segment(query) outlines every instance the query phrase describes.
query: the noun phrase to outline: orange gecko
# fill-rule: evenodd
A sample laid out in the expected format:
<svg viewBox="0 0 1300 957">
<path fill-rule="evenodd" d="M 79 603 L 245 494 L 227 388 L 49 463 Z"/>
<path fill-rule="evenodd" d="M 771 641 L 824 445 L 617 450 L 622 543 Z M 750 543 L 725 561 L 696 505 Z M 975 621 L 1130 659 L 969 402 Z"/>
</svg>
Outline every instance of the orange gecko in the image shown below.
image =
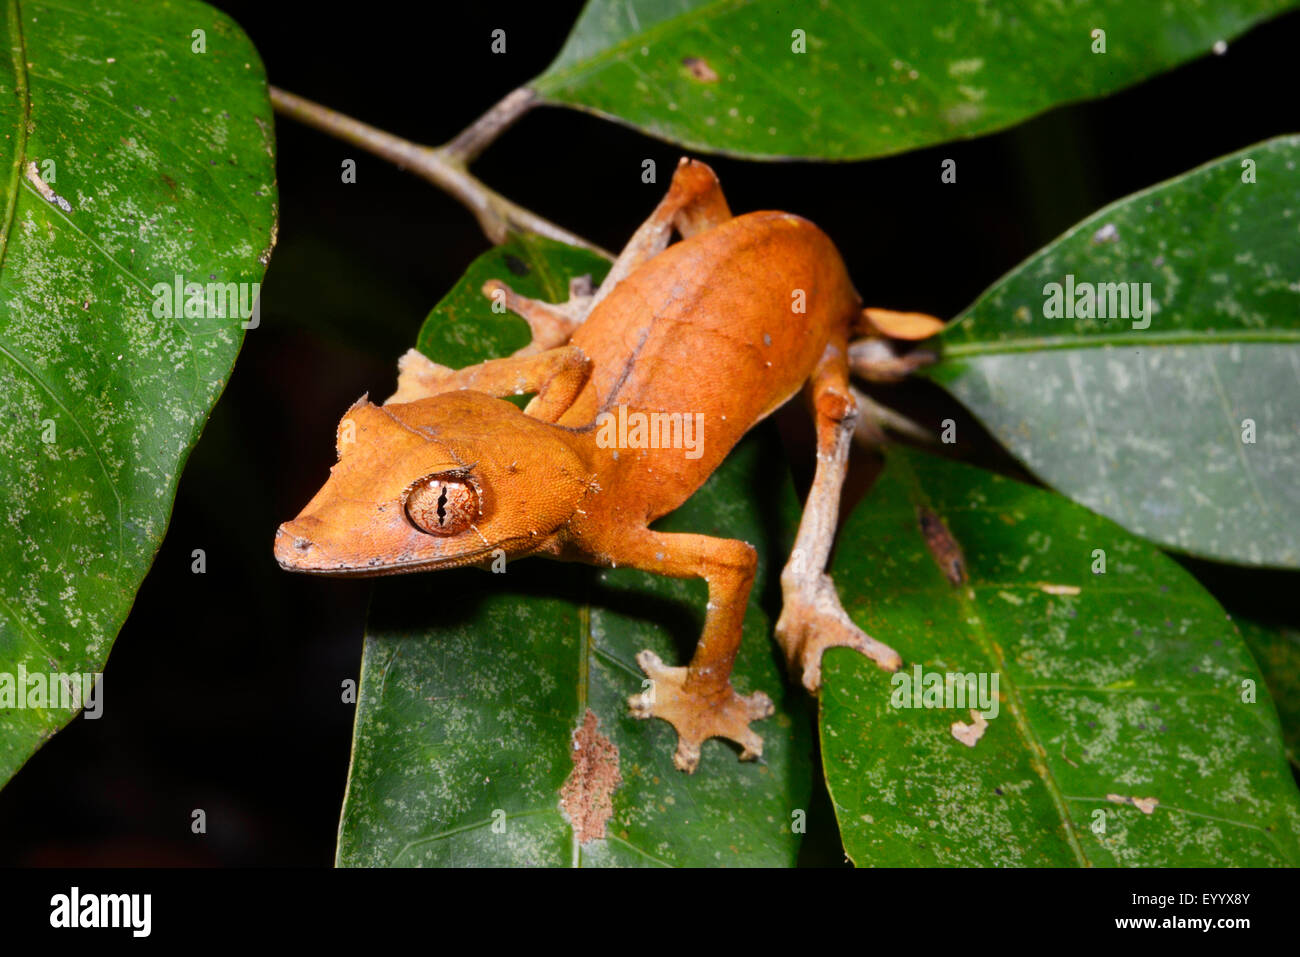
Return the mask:
<svg viewBox="0 0 1300 957">
<path fill-rule="evenodd" d="M 749 725 L 774 710 L 766 693 L 737 694 L 730 680 L 757 560 L 756 549 L 744 541 L 653 531 L 650 523 L 677 508 L 699 488 L 745 433 L 807 385 L 816 419 L 817 467 L 790 561 L 782 572 L 783 610 L 774 632 L 792 668 L 812 692 L 820 686 L 822 653 L 830 646 L 853 647 L 889 671 L 901 666 L 898 654 L 857 627 L 845 613 L 826 569 L 857 410 L 849 382 L 851 336 L 921 339 L 939 330 L 940 321 L 920 314 L 864 309 L 833 242 L 811 222 L 787 213 L 766 211 L 732 217 L 713 170 L 700 162 L 683 159 L 664 199 L 623 250 L 597 291 L 584 279 L 574 280 L 567 303 L 549 304 L 521 297 L 494 280 L 483 289 L 530 323 L 534 341 L 510 357 L 452 371 L 411 350 L 399 361 L 398 391 L 379 407 L 362 398 L 343 415 L 336 444 L 339 457 L 322 489 L 275 537 L 275 557 L 286 570 L 333 576 L 375 576 L 491 563 L 494 557 L 535 555 L 707 581 L 708 603 L 702 635 L 688 667 L 670 667 L 648 650 L 636 657 L 652 686 L 628 700 L 636 717 L 665 719 L 677 730 L 676 767 L 693 772 L 704 740 L 718 736 L 740 744 L 742 760 L 760 756 L 763 740 Z M 871 360 L 869 348 L 855 369 L 889 378 L 909 357 Z M 523 411 L 502 396 L 535 393 Z M 662 440 L 645 442 L 644 424 Z"/>
</svg>

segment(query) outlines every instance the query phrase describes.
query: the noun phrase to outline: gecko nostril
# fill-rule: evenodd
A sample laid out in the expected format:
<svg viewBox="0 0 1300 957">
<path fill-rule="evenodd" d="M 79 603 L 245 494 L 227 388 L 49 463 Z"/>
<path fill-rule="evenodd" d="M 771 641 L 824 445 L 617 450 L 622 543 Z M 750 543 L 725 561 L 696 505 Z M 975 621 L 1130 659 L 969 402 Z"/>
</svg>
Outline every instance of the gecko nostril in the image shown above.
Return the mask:
<svg viewBox="0 0 1300 957">
<path fill-rule="evenodd" d="M 275 551 L 278 558 L 283 562 L 297 563 L 314 550 L 319 554 L 319 547 L 313 539 L 305 537 L 301 534 L 304 530 L 298 527 L 298 521 L 283 523 L 277 530 L 275 544 Z"/>
</svg>

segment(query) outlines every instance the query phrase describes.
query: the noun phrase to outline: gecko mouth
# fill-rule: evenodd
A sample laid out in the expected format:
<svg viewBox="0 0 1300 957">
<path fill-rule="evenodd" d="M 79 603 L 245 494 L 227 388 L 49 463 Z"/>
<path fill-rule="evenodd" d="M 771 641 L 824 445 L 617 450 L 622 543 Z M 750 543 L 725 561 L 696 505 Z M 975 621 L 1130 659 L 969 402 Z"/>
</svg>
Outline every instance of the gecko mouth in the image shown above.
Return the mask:
<svg viewBox="0 0 1300 957">
<path fill-rule="evenodd" d="M 275 536 L 274 553 L 278 564 L 283 570 L 327 577 L 375 577 L 425 569 L 448 568 L 473 564 L 490 555 L 493 549 L 485 545 L 453 556 L 428 556 L 415 558 L 390 560 L 371 558 L 362 562 L 341 560 L 331 555 L 328 550 L 293 527 L 301 520 L 281 524 Z"/>
</svg>

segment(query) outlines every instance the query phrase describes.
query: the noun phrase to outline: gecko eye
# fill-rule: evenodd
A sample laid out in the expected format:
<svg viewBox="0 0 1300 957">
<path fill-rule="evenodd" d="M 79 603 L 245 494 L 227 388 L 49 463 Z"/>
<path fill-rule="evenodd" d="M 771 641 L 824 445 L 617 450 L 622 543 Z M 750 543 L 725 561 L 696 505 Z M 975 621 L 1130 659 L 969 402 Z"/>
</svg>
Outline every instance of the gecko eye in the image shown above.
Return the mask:
<svg viewBox="0 0 1300 957">
<path fill-rule="evenodd" d="M 404 508 L 409 521 L 417 528 L 429 534 L 444 536 L 454 535 L 466 530 L 479 515 L 479 495 L 475 484 L 464 474 L 435 473 L 421 478 L 408 487 L 403 497 Z"/>
</svg>

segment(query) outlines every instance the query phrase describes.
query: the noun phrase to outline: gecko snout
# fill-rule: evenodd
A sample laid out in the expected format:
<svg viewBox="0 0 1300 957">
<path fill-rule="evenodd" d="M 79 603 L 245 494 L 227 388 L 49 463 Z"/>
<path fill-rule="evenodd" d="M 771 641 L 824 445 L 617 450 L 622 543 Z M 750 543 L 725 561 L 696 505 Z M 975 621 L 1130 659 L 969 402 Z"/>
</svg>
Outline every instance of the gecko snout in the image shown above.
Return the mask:
<svg viewBox="0 0 1300 957">
<path fill-rule="evenodd" d="M 305 534 L 300 520 L 295 520 L 280 525 L 276 533 L 274 547 L 274 554 L 281 567 L 291 570 L 301 569 L 319 566 L 319 550 L 314 542 Z"/>
</svg>

